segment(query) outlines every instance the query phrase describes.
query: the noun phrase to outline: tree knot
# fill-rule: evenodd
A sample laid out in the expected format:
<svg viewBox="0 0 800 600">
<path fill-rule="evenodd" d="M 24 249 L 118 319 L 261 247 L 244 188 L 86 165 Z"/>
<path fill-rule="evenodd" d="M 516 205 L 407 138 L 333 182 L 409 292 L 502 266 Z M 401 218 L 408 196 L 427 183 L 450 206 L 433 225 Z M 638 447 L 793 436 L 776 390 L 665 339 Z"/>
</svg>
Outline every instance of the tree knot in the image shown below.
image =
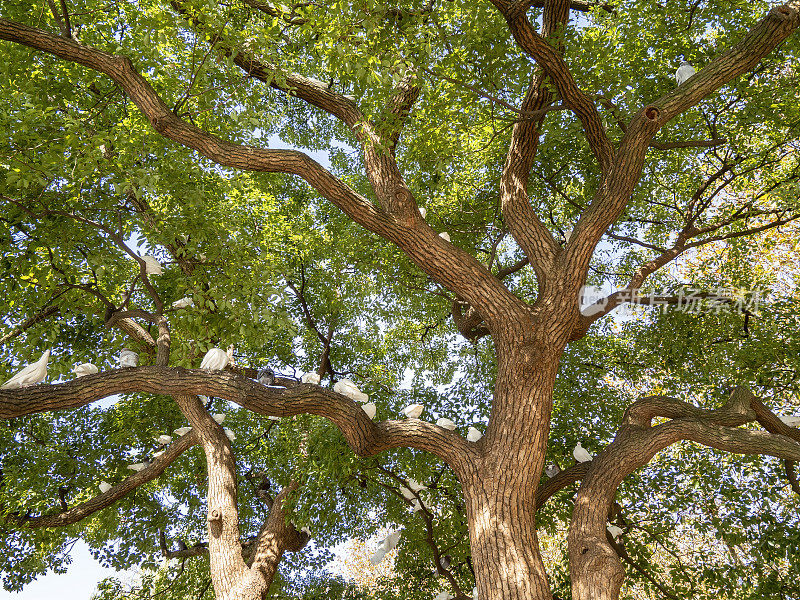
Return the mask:
<svg viewBox="0 0 800 600">
<path fill-rule="evenodd" d="M 775 7 L 769 12 L 782 21 L 788 19 L 792 14 L 794 12 L 793 9 L 784 4 L 780 6 Z"/>
<path fill-rule="evenodd" d="M 162 133 L 166 131 L 168 122 L 172 116 L 170 113 L 164 113 L 162 114 L 154 115 L 150 120 L 153 127 L 158 133 Z"/>
<path fill-rule="evenodd" d="M 645 109 L 645 116 L 651 121 L 657 121 L 660 115 L 660 111 L 654 106 L 650 106 Z"/>
<path fill-rule="evenodd" d="M 222 512 L 219 508 L 216 508 L 209 510 L 208 517 L 209 524 L 210 523 L 220 522 L 222 519 Z"/>
</svg>

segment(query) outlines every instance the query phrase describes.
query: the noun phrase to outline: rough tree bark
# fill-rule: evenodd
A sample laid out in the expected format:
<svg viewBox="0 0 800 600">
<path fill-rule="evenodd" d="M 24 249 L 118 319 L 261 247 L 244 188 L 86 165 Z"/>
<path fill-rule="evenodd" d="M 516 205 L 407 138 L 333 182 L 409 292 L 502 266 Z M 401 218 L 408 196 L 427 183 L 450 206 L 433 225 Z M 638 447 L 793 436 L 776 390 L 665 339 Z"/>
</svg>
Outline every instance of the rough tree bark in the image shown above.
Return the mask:
<svg viewBox="0 0 800 600">
<path fill-rule="evenodd" d="M 799 0 L 774 8 L 742 41 L 710 63 L 687 84 L 642 108 L 628 125 L 618 148 L 609 141 L 594 101 L 578 87 L 562 57 L 562 49 L 547 39 L 568 21 L 569 9 L 585 10 L 583 3 L 555 0 L 541 2 L 492 0 L 519 46 L 537 62 L 521 110 L 538 111 L 551 104 L 551 93 L 542 85 L 546 77 L 579 120 L 602 173 L 598 191 L 576 225 L 571 240 L 562 248 L 535 214 L 527 196 L 527 181 L 538 143 L 540 119 L 515 124 L 500 187 L 504 220 L 537 276 L 540 296 L 532 307 L 518 299 L 474 257 L 439 238 L 422 218 L 393 157 L 401 129 L 384 135 L 362 115 L 356 103 L 302 76 L 290 74 L 282 84 L 272 79 L 273 66 L 261 64 L 245 52 L 237 52 L 234 61 L 252 77 L 292 88 L 294 95 L 344 121 L 363 148 L 366 171 L 378 203 L 373 204 L 301 152 L 243 147 L 220 139 L 184 121 L 174 114 L 127 57 L 115 56 L 24 24 L 0 19 L 0 37 L 94 69 L 112 78 L 130 97 L 161 135 L 195 150 L 219 164 L 239 169 L 297 174 L 358 223 L 399 246 L 426 273 L 469 305 L 482 319 L 496 346 L 498 372 L 487 434 L 475 445 L 453 433 L 415 419 L 372 423 L 354 402 L 315 386 L 302 385 L 281 391 L 263 387 L 232 372 L 211 373 L 168 368 L 169 333 L 162 314 L 156 315 L 159 332 L 157 366 L 106 372 L 62 385 L 0 392 L 0 418 L 78 406 L 113 393 L 128 391 L 172 394 L 192 425 L 209 461 L 208 526 L 212 578 L 217 597 L 226 600 L 260 598 L 267 590 L 283 550 L 299 547 L 304 538 L 283 522 L 279 502 L 256 542 L 255 560 L 249 567 L 243 559 L 239 534 L 234 459 L 226 436 L 201 405 L 195 394 L 213 394 L 263 414 L 283 416 L 307 412 L 324 416 L 338 425 L 351 447 L 361 456 L 404 445 L 432 452 L 452 466 L 463 487 L 480 600 L 549 600 L 551 592 L 538 545 L 534 518 L 548 435 L 556 371 L 567 343 L 584 335 L 589 325 L 616 305 L 585 318 L 578 312 L 578 295 L 598 241 L 622 213 L 641 175 L 645 154 L 659 128 L 750 68 L 800 26 Z M 701 414 L 666 403 L 671 421 L 656 428 L 635 419 L 625 422 L 614 443 L 589 466 L 577 499 L 569 543 L 574 600 L 617 600 L 624 575 L 620 561 L 604 534 L 608 510 L 620 481 L 668 444 L 685 438 L 734 451 L 757 451 L 800 461 L 800 445 L 780 431 L 766 439 L 732 428 L 755 417 L 734 401 L 735 417 Z M 420 93 L 413 76 L 399 83 L 387 108 L 398 117 L 399 127 Z M 544 6 L 543 31 L 537 33 L 525 13 L 531 5 Z M 196 28 L 202 29 L 202 20 L 176 1 L 171 4 Z M 110 501 L 134 487 L 108 491 Z M 637 284 L 660 265 L 645 268 Z"/>
</svg>

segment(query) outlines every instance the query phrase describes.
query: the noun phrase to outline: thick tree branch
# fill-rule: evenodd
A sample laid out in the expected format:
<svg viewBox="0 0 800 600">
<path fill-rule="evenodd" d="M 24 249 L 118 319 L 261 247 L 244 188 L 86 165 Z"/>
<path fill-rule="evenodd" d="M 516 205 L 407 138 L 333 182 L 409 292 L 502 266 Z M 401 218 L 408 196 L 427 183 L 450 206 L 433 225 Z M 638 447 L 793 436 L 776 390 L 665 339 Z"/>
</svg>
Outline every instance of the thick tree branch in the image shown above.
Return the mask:
<svg viewBox="0 0 800 600">
<path fill-rule="evenodd" d="M 590 146 L 601 167 L 602 173 L 607 173 L 611 168 L 615 150 L 607 136 L 597 109 L 590 97 L 579 89 L 559 51 L 545 39 L 552 34 L 545 29 L 545 36 L 540 36 L 534 29 L 524 12 L 515 9 L 514 5 L 509 6 L 502 0 L 492 0 L 494 4 L 505 18 L 515 39 L 520 47 L 536 61 L 556 87 L 563 101 L 576 115 L 580 120 Z M 545 12 L 549 6 L 553 2 L 545 2 Z M 570 2 L 566 2 L 567 9 Z"/>
<path fill-rule="evenodd" d="M 538 147 L 540 126 L 546 112 L 537 118 L 528 118 L 515 123 L 500 182 L 500 194 L 504 222 L 529 260 L 542 290 L 547 287 L 549 277 L 560 248 L 548 230 L 535 213 L 529 200 L 527 190 L 530 172 Z M 529 86 L 520 109 L 521 114 L 535 114 L 544 111 L 552 101 L 552 95 L 545 85 L 547 71 L 540 65 L 532 74 Z M 545 3 L 543 19 L 544 35 L 549 36 L 556 34 L 567 23 L 569 16 L 567 1 L 550 1 Z M 524 14 L 524 7 L 517 6 L 517 13 L 530 30 L 530 26 Z M 510 10 L 505 1 L 494 3 L 501 12 Z M 559 58 L 563 48 L 551 49 Z"/>
<path fill-rule="evenodd" d="M 380 151 L 374 142 L 365 142 L 365 160 L 369 177 L 377 197 L 390 210 L 390 214 L 374 206 L 369 200 L 357 193 L 304 153 L 292 150 L 272 150 L 232 144 L 182 120 L 174 114 L 146 80 L 137 72 L 128 58 L 112 55 L 7 19 L 0 19 L 0 38 L 34 48 L 104 73 L 121 86 L 161 135 L 196 151 L 220 165 L 244 170 L 286 173 L 301 176 L 324 197 L 361 225 L 399 246 L 421 268 L 438 282 L 467 299 L 498 332 L 510 312 L 525 316 L 530 309 L 499 282 L 472 256 L 440 238 L 420 217 L 412 196 L 400 177 L 393 156 Z"/>
<path fill-rule="evenodd" d="M 574 229 L 575 241 L 568 250 L 566 272 L 574 274 L 571 286 L 577 290 L 584 280 L 595 246 L 607 228 L 619 218 L 641 176 L 645 157 L 653 137 L 670 120 L 698 103 L 704 98 L 742 74 L 754 68 L 760 60 L 787 38 L 800 24 L 800 0 L 792 0 L 786 4 L 775 8 L 736 45 L 713 61 L 682 85 L 640 110 L 631 121 L 615 155 L 604 170 L 604 182 Z"/>
<path fill-rule="evenodd" d="M 800 24 L 800 0 L 791 0 L 782 5 L 772 8 L 764 19 L 754 26 L 741 41 L 708 64 L 682 85 L 652 103 L 648 110 L 655 110 L 659 128 L 676 116 L 699 103 L 702 99 L 708 96 L 737 77 L 754 69 L 762 58 L 768 54 L 790 36 Z M 634 119 L 632 125 L 641 121 L 642 113 Z"/>
<path fill-rule="evenodd" d="M 690 440 L 723 451 L 744 454 L 765 454 L 792 461 L 800 459 L 800 430 L 795 430 L 798 438 L 757 400 L 746 387 L 737 387 L 728 402 L 720 409 L 706 410 L 677 399 L 663 396 L 652 396 L 636 401 L 626 412 L 622 425 L 613 442 L 592 460 L 578 493 L 568 538 L 574 599 L 581 600 L 593 598 L 599 588 L 618 593 L 624 574 L 617 554 L 607 540 L 605 522 L 618 486 L 627 475 L 648 463 L 656 453 L 681 440 Z M 780 431 L 787 431 L 791 436 L 737 427 L 757 419 Z M 671 419 L 665 423 L 652 427 L 651 420 L 657 416 Z"/>
<path fill-rule="evenodd" d="M 246 574 L 247 569 L 241 551 L 237 499 L 236 466 L 230 442 L 219 424 L 215 422 L 206 410 L 197 395 L 182 393 L 171 394 L 192 427 L 205 452 L 208 471 L 207 522 L 209 546 L 210 570 L 215 591 L 217 597 L 227 597 L 230 592 L 242 579 Z"/>
<path fill-rule="evenodd" d="M 306 533 L 297 530 L 292 524 L 287 522 L 287 516 L 284 505 L 289 495 L 297 489 L 298 483 L 293 481 L 278 494 L 273 503 L 268 517 L 255 542 L 250 564 L 247 571 L 231 591 L 232 595 L 246 592 L 248 597 L 260 597 L 251 594 L 258 594 L 265 595 L 270 586 L 284 552 L 289 551 L 295 552 L 301 550 L 308 542 L 310 538 Z"/>
<path fill-rule="evenodd" d="M 0 390 L 0 420 L 34 413 L 80 407 L 113 394 L 135 392 L 172 395 L 203 395 L 225 398 L 259 414 L 285 417 L 306 413 L 325 417 L 338 426 L 353 451 L 362 456 L 369 456 L 395 447 L 412 447 L 430 452 L 446 461 L 458 472 L 476 451 L 459 435 L 418 419 L 396 420 L 373 423 L 356 402 L 319 386 L 304 383 L 285 390 L 268 387 L 229 371 L 222 372 L 150 366 L 106 371 L 96 375 L 90 375 L 62 384 L 36 386 L 19 390 Z"/>
</svg>

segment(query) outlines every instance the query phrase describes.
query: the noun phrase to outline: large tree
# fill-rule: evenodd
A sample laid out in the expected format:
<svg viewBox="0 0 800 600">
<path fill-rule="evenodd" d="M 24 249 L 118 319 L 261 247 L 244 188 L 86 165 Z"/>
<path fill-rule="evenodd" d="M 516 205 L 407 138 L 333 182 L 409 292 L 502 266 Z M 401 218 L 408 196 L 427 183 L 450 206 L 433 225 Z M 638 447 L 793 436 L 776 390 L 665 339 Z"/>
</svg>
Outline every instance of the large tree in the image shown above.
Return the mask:
<svg viewBox="0 0 800 600">
<path fill-rule="evenodd" d="M 5 586 L 16 588 L 63 558 L 70 541 L 81 536 L 107 563 L 152 566 L 154 553 L 189 561 L 184 578 L 158 593 L 236 599 L 265 598 L 271 585 L 341 594 L 342 582 L 277 573 L 282 558 L 298 569 L 322 568 L 326 546 L 349 537 L 366 537 L 377 521 L 405 527 L 395 570 L 404 576 L 391 593 L 422 598 L 443 589 L 459 598 L 504 599 L 614 599 L 637 592 L 667 597 L 789 597 L 798 593 L 797 478 L 800 431 L 778 419 L 797 404 L 796 272 L 789 247 L 798 204 L 800 109 L 797 104 L 800 3 L 523 0 L 331 3 L 193 0 L 3 2 L 0 11 L 2 66 L 2 351 L 8 376 L 52 347 L 49 381 L 32 387 L 0 391 Z M 373 421 L 357 402 L 330 389 L 346 376 L 372 395 L 378 414 Z M 153 457 L 154 437 L 187 424 L 193 428 L 135 474 L 124 465 Z M 550 537 L 561 522 L 569 529 L 549 578 L 538 538 Z M 234 345 L 233 360 L 223 372 L 197 369 L 208 348 Z M 668 308 L 620 321 L 609 313 L 646 296 Z M 759 310 L 732 293 L 733 288 L 770 289 Z M 589 306 L 580 303 L 586 283 L 617 291 Z M 673 77 L 681 57 L 691 61 L 698 72 L 678 87 Z M 139 353 L 139 367 L 117 369 L 116 356 L 124 346 Z M 101 373 L 71 379 L 70 363 L 96 362 Z M 570 452 L 578 441 L 595 454 L 593 460 L 576 464 Z M 414 401 L 426 405 L 422 418 L 400 418 L 400 409 Z M 233 442 L 211 415 L 238 404 L 223 424 L 237 434 Z M 149 252 L 167 265 L 154 275 L 140 256 Z M 455 432 L 426 420 L 431 414 L 456 420 Z M 304 370 L 319 373 L 323 385 L 297 381 Z M 277 371 L 274 382 L 255 380 L 260 367 Z M 563 468 L 554 478 L 542 475 L 548 460 Z M 469 424 L 484 432 L 477 442 L 463 436 Z M 174 309 L 172 301 L 190 295 L 195 306 Z"/>
</svg>

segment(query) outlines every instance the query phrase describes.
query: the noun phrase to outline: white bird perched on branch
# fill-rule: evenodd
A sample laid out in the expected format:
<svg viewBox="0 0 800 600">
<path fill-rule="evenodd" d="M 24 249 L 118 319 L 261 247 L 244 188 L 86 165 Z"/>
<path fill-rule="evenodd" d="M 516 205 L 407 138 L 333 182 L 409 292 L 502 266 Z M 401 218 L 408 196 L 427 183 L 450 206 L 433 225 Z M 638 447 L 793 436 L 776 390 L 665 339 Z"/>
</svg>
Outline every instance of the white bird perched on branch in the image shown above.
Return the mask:
<svg viewBox="0 0 800 600">
<path fill-rule="evenodd" d="M 411 404 L 405 408 L 401 411 L 406 417 L 411 418 L 419 418 L 424 410 L 424 406 L 421 404 Z"/>
<path fill-rule="evenodd" d="M 136 472 L 139 472 L 150 466 L 149 460 L 144 462 L 140 463 L 135 463 L 130 465 L 129 464 L 127 468 Z"/>
<path fill-rule="evenodd" d="M 165 450 L 161 450 L 163 451 L 155 452 L 154 452 L 152 456 L 154 459 L 157 458 L 161 457 L 165 452 Z"/>
<path fill-rule="evenodd" d="M 441 238 L 448 242 L 451 242 L 451 239 L 449 233 L 445 231 L 440 233 L 439 236 Z"/>
<path fill-rule="evenodd" d="M 412 500 L 416 498 L 416 496 L 408 487 L 404 486 L 400 486 L 399 490 L 403 497 L 407 499 L 408 500 Z"/>
<path fill-rule="evenodd" d="M 447 430 L 451 431 L 456 429 L 456 423 L 451 420 L 447 418 L 440 418 L 436 420 L 436 425 Z"/>
<path fill-rule="evenodd" d="M 434 598 L 434 600 L 452 600 L 456 597 L 451 594 L 447 592 L 443 591 L 437 594 Z"/>
<path fill-rule="evenodd" d="M 483 436 L 483 435 L 479 430 L 474 427 L 469 427 L 467 435 L 467 440 L 471 442 L 476 442 L 480 440 Z"/>
<path fill-rule="evenodd" d="M 27 366 L 22 369 L 16 374 L 0 386 L 0 389 L 15 389 L 28 387 L 43 381 L 47 374 L 47 366 L 50 355 L 50 350 L 48 349 L 43 354 L 38 361 Z"/>
<path fill-rule="evenodd" d="M 545 473 L 548 478 L 552 478 L 556 476 L 562 470 L 556 464 L 552 463 L 545 467 Z"/>
<path fill-rule="evenodd" d="M 101 481 L 98 486 L 101 492 L 101 493 L 105 493 L 109 491 L 113 486 L 105 481 Z"/>
<path fill-rule="evenodd" d="M 779 417 L 781 421 L 785 424 L 790 427 L 796 427 L 800 426 L 800 415 L 791 415 Z"/>
<path fill-rule="evenodd" d="M 309 372 L 304 374 L 301 378 L 301 383 L 306 383 L 310 384 L 319 385 L 321 379 L 318 373 L 314 372 Z"/>
<path fill-rule="evenodd" d="M 423 207 L 418 207 L 419 213 L 423 220 L 424 218 L 425 220 L 427 213 L 427 212 L 425 208 Z"/>
<path fill-rule="evenodd" d="M 267 418 L 270 420 L 276 421 L 280 421 L 281 419 L 282 418 L 277 416 L 271 415 L 270 414 Z"/>
<path fill-rule="evenodd" d="M 420 483 L 413 479 L 408 479 L 407 481 L 409 489 L 414 492 L 418 492 L 429 489 L 425 485 Z"/>
<path fill-rule="evenodd" d="M 376 405 L 371 402 L 362 405 L 362 408 L 370 420 L 374 419 L 376 415 Z"/>
<path fill-rule="evenodd" d="M 161 263 L 154 256 L 150 255 L 146 255 L 141 257 L 145 264 L 145 273 L 148 275 L 161 275 L 163 271 Z"/>
<path fill-rule="evenodd" d="M 231 442 L 235 441 L 236 437 L 234 432 L 231 430 L 226 428 L 225 427 L 224 432 L 226 436 Z"/>
<path fill-rule="evenodd" d="M 132 351 L 127 349 L 120 350 L 119 360 L 119 364 L 118 362 L 120 368 L 135 367 L 138 365 L 138 354 Z"/>
<path fill-rule="evenodd" d="M 194 305 L 193 299 L 190 297 L 185 297 L 175 301 L 171 305 L 173 309 L 181 309 L 189 307 L 193 307 Z"/>
<path fill-rule="evenodd" d="M 200 369 L 213 370 L 223 370 L 227 365 L 230 359 L 229 354 L 219 348 L 211 348 L 205 355 L 201 363 Z"/>
<path fill-rule="evenodd" d="M 218 424 L 221 424 L 224 420 L 226 415 L 223 413 L 217 413 L 212 415 L 212 419 Z"/>
<path fill-rule="evenodd" d="M 573 451 L 573 455 L 577 462 L 581 463 L 586 462 L 592 461 L 593 457 L 587 450 L 582 447 L 580 441 Z"/>
<path fill-rule="evenodd" d="M 173 432 L 179 436 L 182 436 L 188 433 L 193 428 L 190 426 L 186 427 L 182 427 L 175 430 Z"/>
<path fill-rule="evenodd" d="M 84 376 L 93 374 L 97 374 L 99 371 L 98 367 L 90 363 L 82 363 L 74 366 L 71 371 L 75 374 L 77 378 Z"/>
<path fill-rule="evenodd" d="M 612 525 L 607 527 L 608 532 L 611 534 L 612 538 L 616 540 L 618 538 L 624 533 L 623 529 L 615 525 Z"/>
<path fill-rule="evenodd" d="M 696 74 L 696 70 L 693 68 L 689 62 L 684 60 L 680 64 L 680 65 L 675 74 L 675 78 L 678 86 L 682 85 L 683 83 Z"/>
<path fill-rule="evenodd" d="M 366 402 L 370 399 L 368 395 L 360 391 L 354 382 L 349 379 L 345 378 L 337 382 L 334 386 L 334 392 L 345 396 L 353 400 L 361 402 Z"/>
<path fill-rule="evenodd" d="M 154 438 L 157 443 L 162 446 L 166 445 L 172 442 L 172 437 L 163 433 L 156 438 Z"/>
</svg>

